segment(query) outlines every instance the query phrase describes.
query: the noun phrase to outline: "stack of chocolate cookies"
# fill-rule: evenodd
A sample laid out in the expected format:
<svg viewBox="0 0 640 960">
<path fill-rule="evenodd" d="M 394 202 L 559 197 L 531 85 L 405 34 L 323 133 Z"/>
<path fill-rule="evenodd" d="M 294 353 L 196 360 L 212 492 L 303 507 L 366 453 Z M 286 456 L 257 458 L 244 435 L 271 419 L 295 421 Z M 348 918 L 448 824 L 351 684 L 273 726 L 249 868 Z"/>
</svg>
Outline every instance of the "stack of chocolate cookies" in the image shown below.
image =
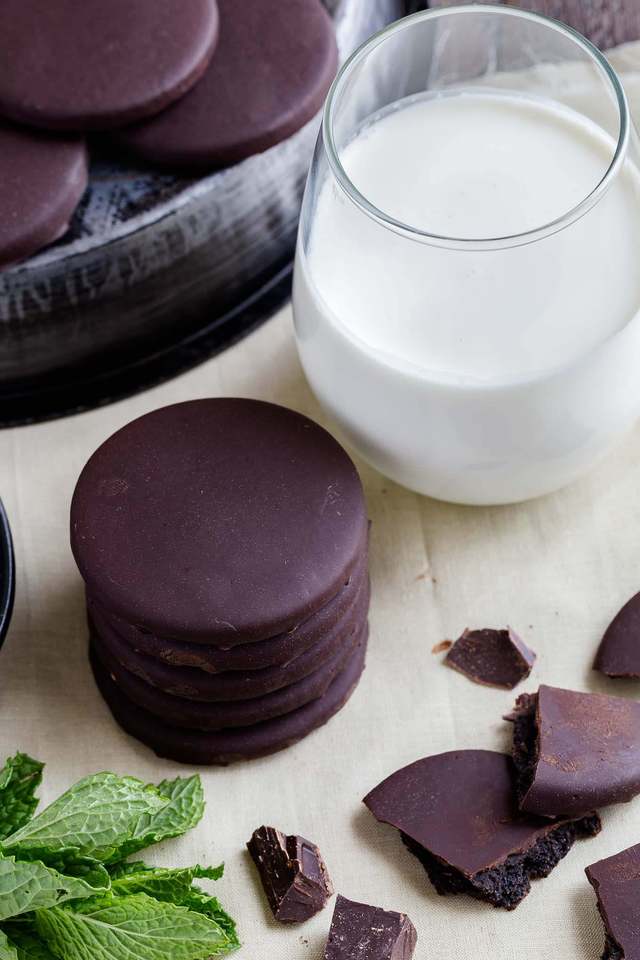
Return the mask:
<svg viewBox="0 0 640 960">
<path fill-rule="evenodd" d="M 71 507 L 71 543 L 87 592 L 91 663 L 99 689 L 122 727 L 165 757 L 188 763 L 225 763 L 272 753 L 300 739 L 325 722 L 345 704 L 363 672 L 368 634 L 368 523 L 361 483 L 351 459 L 327 432 L 303 416 L 272 404 L 240 399 L 210 399 L 172 405 L 137 419 L 107 440 L 90 459 L 78 482 Z"/>
</svg>

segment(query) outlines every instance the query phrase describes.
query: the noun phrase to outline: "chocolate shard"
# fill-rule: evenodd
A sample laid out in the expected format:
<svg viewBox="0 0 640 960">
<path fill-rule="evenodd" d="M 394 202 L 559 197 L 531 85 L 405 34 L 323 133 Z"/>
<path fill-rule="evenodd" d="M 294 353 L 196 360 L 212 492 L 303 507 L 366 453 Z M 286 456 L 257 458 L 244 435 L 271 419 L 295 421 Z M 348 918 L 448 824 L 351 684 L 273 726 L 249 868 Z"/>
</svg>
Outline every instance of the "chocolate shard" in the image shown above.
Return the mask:
<svg viewBox="0 0 640 960">
<path fill-rule="evenodd" d="M 504 630 L 490 629 L 465 630 L 453 646 L 445 659 L 445 663 L 478 684 L 496 687 L 503 689 L 512 689 L 529 676 L 536 659 L 536 654 L 526 646 L 522 640 L 510 627 Z"/>
<path fill-rule="evenodd" d="M 463 750 L 421 759 L 390 776 L 365 798 L 364 802 L 377 819 L 398 829 L 406 846 L 420 860 L 436 890 L 440 895 L 465 893 L 498 907 L 513 910 L 529 892 L 531 880 L 547 876 L 567 853 L 576 839 L 597 834 L 602 826 L 596 813 L 581 818 L 551 821 L 525 814 L 518 810 L 515 798 L 513 763 L 507 755 L 484 750 Z"/>
<path fill-rule="evenodd" d="M 640 844 L 611 857 L 593 864 L 586 869 L 587 878 L 596 892 L 598 907 L 605 929 L 605 946 L 602 960 L 640 960 L 640 924 L 638 920 L 638 905 L 640 901 Z"/>
<path fill-rule="evenodd" d="M 407 915 L 360 903 L 338 896 L 323 960 L 412 960 L 417 942 L 417 934 L 414 926 Z"/>
<path fill-rule="evenodd" d="M 640 593 L 638 593 L 623 607 L 606 630 L 595 659 L 594 669 L 612 678 L 623 678 L 640 679 Z"/>
<path fill-rule="evenodd" d="M 285 923 L 298 923 L 309 919 L 322 909 L 333 892 L 332 884 L 319 849 L 311 842 L 299 836 L 287 836 L 273 827 L 262 826 L 255 831 L 246 846 L 258 870 L 269 905 L 276 920 Z"/>
<path fill-rule="evenodd" d="M 513 756 L 517 771 L 517 788 L 520 805 L 523 811 L 545 817 L 578 816 L 598 807 L 629 801 L 640 793 L 640 702 L 600 694 L 576 692 L 542 685 L 537 694 L 524 694 L 517 699 L 515 710 L 507 719 L 514 723 Z"/>
</svg>

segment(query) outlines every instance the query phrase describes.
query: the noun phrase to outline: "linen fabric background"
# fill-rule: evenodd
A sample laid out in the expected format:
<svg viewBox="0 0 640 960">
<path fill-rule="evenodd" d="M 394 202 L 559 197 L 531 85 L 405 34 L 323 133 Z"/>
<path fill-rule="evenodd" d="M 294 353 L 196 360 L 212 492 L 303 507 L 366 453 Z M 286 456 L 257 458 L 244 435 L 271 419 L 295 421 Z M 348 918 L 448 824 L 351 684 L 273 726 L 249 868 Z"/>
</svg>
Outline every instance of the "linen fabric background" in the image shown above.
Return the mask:
<svg viewBox="0 0 640 960">
<path fill-rule="evenodd" d="M 640 802 L 604 811 L 602 835 L 577 845 L 547 880 L 535 882 L 531 894 L 514 913 L 499 912 L 465 897 L 439 898 L 416 860 L 404 849 L 397 833 L 376 823 L 360 802 L 365 793 L 393 770 L 420 757 L 457 748 L 508 749 L 509 729 L 501 719 L 515 695 L 476 686 L 444 665 L 430 650 L 442 639 L 456 637 L 465 627 L 512 625 L 540 655 L 533 673 L 519 691 L 535 690 L 540 682 L 639 697 L 640 685 L 604 680 L 590 670 L 597 645 L 611 617 L 640 586 L 640 428 L 587 479 L 553 496 L 519 506 L 487 509 L 455 507 L 428 500 L 398 487 L 360 462 L 372 525 L 371 568 L 373 590 L 368 668 L 351 702 L 330 724 L 298 745 L 271 758 L 221 769 L 201 769 L 208 803 L 204 822 L 186 838 L 157 847 L 152 860 L 168 865 L 226 862 L 226 875 L 216 886 L 218 895 L 238 921 L 246 958 L 321 960 L 333 905 L 302 927 L 281 927 L 272 918 L 243 844 L 262 822 L 306 836 L 321 846 L 337 891 L 348 897 L 408 913 L 418 930 L 417 960 L 530 960 L 549 956 L 565 960 L 597 960 L 604 938 L 584 866 L 640 841 Z M 204 396 L 247 396 L 277 401 L 326 422 L 304 379 L 295 350 L 289 308 L 243 342 L 173 382 L 113 406 L 56 422 L 0 433 L 0 490 L 13 524 L 18 572 L 17 601 L 11 630 L 0 656 L 0 758 L 21 749 L 47 762 L 42 798 L 48 802 L 83 775 L 106 769 L 155 781 L 193 771 L 162 760 L 119 730 L 95 689 L 88 665 L 82 586 L 69 549 L 68 513 L 75 481 L 88 456 L 111 433 L 138 415 L 168 403 Z M 613 59 L 624 72 L 635 109 L 640 112 L 640 44 L 618 51 Z"/>
</svg>

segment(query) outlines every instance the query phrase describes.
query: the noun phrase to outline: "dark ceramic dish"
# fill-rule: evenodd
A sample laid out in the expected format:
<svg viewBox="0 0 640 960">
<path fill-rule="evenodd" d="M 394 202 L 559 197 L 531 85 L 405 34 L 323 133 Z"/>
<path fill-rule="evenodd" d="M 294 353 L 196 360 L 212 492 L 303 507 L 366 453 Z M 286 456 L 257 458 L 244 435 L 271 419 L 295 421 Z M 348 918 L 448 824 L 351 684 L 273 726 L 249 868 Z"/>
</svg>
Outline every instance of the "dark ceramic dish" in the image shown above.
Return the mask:
<svg viewBox="0 0 640 960">
<path fill-rule="evenodd" d="M 11 534 L 6 513 L 0 500 L 0 647 L 4 640 L 10 623 L 13 606 L 15 587 L 15 565 Z"/>
</svg>

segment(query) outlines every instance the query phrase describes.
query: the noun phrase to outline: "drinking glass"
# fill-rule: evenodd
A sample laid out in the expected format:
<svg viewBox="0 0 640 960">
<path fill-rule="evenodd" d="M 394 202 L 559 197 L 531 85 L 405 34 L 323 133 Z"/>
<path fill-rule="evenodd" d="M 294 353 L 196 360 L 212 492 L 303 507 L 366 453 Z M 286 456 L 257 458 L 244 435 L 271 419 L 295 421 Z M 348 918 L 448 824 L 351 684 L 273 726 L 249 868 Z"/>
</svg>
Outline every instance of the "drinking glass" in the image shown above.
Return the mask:
<svg viewBox="0 0 640 960">
<path fill-rule="evenodd" d="M 571 28 L 545 17 L 510 7 L 470 4 L 421 12 L 399 21 L 366 42 L 343 67 L 330 92 L 304 198 L 294 277 L 294 318 L 299 355 L 313 391 L 359 453 L 384 474 L 413 490 L 444 500 L 468 504 L 496 504 L 520 501 L 556 490 L 585 473 L 629 430 L 640 413 L 640 174 L 637 143 L 622 84 L 603 54 Z M 430 112 L 425 110 L 415 149 L 404 153 L 381 133 L 358 169 L 353 150 L 382 123 L 425 101 L 449 109 L 452 99 L 460 106 L 460 150 L 485 157 L 491 134 L 477 122 L 479 97 L 493 97 L 513 111 L 517 150 L 539 151 L 541 173 L 530 178 L 540 200 L 540 218 L 496 233 L 486 171 L 461 177 L 455 187 L 487 216 L 474 233 L 441 230 L 446 203 L 433 229 L 428 219 L 432 198 L 420 182 L 435 150 L 455 150 L 456 136 L 442 143 L 430 138 Z M 578 194 L 557 185 L 572 182 L 539 140 L 516 121 L 534 109 L 544 110 L 577 137 L 571 147 L 598 161 Z M 389 194 L 398 193 L 401 214 L 376 202 L 362 178 Z"/>
</svg>

